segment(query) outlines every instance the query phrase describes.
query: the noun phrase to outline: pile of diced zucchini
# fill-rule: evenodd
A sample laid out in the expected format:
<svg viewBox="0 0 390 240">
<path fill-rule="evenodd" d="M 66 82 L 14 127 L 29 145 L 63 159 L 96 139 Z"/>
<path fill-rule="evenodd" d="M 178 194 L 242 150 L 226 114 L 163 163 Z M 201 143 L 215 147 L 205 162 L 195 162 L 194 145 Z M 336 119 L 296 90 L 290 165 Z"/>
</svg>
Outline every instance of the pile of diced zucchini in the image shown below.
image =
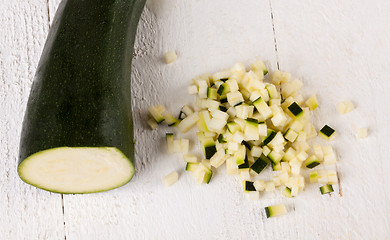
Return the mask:
<svg viewBox="0 0 390 240">
<path fill-rule="evenodd" d="M 182 153 L 186 166 L 185 170 L 191 173 L 197 183 L 209 183 L 212 179 L 213 173 L 225 163 L 227 173 L 239 175 L 242 183 L 243 191 L 253 199 L 258 199 L 261 191 L 274 191 L 278 189 L 285 197 L 295 197 L 305 188 L 305 183 L 319 183 L 323 185 L 320 189 L 322 194 L 332 192 L 332 185 L 338 182 L 335 166 L 337 159 L 333 149 L 329 144 L 322 145 L 310 143 L 317 135 L 317 131 L 312 122 L 312 114 L 319 104 L 315 95 L 310 96 L 306 99 L 299 93 L 303 83 L 298 79 L 291 79 L 291 74 L 277 70 L 270 74 L 262 61 L 257 61 L 247 70 L 243 64 L 237 63 L 230 69 L 212 74 L 205 74 L 195 78 L 187 90 L 190 95 L 196 95 L 195 110 L 187 105 L 183 106 L 176 119 L 161 105 L 149 107 L 150 119 L 147 124 L 154 130 L 160 122 L 164 121 L 170 126 L 175 126 L 183 133 L 197 125 L 197 137 L 202 146 L 203 158 L 199 159 L 194 155 L 189 153 L 189 141 L 179 137 L 172 133 L 166 133 L 166 139 L 169 153 Z M 328 140 L 332 140 L 336 135 L 335 129 L 325 124 L 319 131 L 320 135 Z M 271 169 L 274 173 L 272 178 L 268 180 L 262 180 L 265 176 L 259 177 L 266 168 Z"/>
</svg>

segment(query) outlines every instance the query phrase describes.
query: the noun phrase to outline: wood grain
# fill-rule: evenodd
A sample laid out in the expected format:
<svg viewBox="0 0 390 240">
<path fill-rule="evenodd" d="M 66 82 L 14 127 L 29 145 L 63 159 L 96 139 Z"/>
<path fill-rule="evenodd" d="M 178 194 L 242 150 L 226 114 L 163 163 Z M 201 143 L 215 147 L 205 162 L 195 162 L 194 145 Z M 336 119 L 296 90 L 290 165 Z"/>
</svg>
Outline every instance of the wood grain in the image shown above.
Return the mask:
<svg viewBox="0 0 390 240">
<path fill-rule="evenodd" d="M 389 71 L 390 38 L 389 19 L 390 4 L 383 0 L 350 2 L 329 1 L 323 2 L 314 1 L 260 0 L 254 1 L 234 0 L 193 1 L 171 0 L 149 0 L 142 16 L 135 45 L 132 76 L 132 97 L 136 144 L 136 176 L 128 185 L 105 193 L 83 195 L 66 195 L 52 194 L 30 187 L 19 179 L 16 172 L 17 152 L 22 119 L 32 81 L 48 30 L 60 0 L 12 1 L 0 0 L 1 21 L 5 27 L 0 32 L 0 156 L 3 162 L 0 166 L 0 214 L 7 217 L 0 218 L 0 239 L 172 239 L 390 239 L 390 212 L 388 191 L 390 164 L 387 158 L 390 152 L 386 145 L 390 131 L 390 105 L 386 104 L 390 92 Z M 166 154 L 163 134 L 173 130 L 163 127 L 151 132 L 145 124 L 147 106 L 162 103 L 174 114 L 182 105 L 193 102 L 184 90 L 192 78 L 199 74 L 221 70 L 239 61 L 247 64 L 257 59 L 263 59 L 272 71 L 278 67 L 301 79 L 305 84 L 303 91 L 306 96 L 315 91 L 321 103 L 314 122 L 317 128 L 330 123 L 339 133 L 339 138 L 333 144 L 340 160 L 337 166 L 343 191 L 343 197 L 336 193 L 329 196 L 321 196 L 316 185 L 308 186 L 304 193 L 293 199 L 286 199 L 279 192 L 262 194 L 260 201 L 251 201 L 243 194 L 237 177 L 227 176 L 224 171 L 218 171 L 210 185 L 197 187 L 190 175 L 183 172 L 184 164 L 180 156 Z M 266 220 L 263 207 L 278 203 L 285 203 L 289 211 L 288 215 Z M 357 109 L 345 115 L 336 114 L 335 103 L 352 99 Z M 160 179 L 173 170 L 181 172 L 180 180 L 173 187 L 165 188 Z M 162 56 L 171 49 L 177 52 L 179 60 L 169 65 L 164 64 Z M 358 140 L 354 134 L 358 127 L 369 127 L 369 138 Z M 182 136 L 191 138 L 194 131 Z"/>
</svg>

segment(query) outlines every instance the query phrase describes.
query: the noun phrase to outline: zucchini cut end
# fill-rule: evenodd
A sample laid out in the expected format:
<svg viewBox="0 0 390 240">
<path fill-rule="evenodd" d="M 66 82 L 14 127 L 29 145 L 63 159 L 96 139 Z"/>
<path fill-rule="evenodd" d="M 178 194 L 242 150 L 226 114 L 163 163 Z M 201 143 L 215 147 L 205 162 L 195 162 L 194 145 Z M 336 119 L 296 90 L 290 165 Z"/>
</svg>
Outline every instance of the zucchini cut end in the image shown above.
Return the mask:
<svg viewBox="0 0 390 240">
<path fill-rule="evenodd" d="M 119 149 L 112 147 L 59 147 L 41 151 L 31 155 L 22 161 L 18 167 L 18 174 L 23 181 L 38 188 L 51 192 L 69 194 L 74 194 L 93 193 L 107 191 L 124 185 L 131 180 L 135 172 L 134 165 Z"/>
</svg>

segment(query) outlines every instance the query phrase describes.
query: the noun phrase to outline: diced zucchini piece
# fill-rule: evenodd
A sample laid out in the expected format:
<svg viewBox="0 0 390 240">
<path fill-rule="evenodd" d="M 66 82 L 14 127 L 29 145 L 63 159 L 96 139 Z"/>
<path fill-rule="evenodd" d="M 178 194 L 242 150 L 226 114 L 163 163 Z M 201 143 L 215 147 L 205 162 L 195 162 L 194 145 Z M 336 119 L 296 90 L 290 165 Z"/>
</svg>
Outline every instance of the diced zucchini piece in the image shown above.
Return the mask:
<svg viewBox="0 0 390 240">
<path fill-rule="evenodd" d="M 226 155 L 223 149 L 222 150 L 223 151 L 217 151 L 217 153 L 212 156 L 214 157 L 211 157 L 210 161 L 210 165 L 216 168 L 217 168 L 222 165 L 225 161 L 226 159 Z"/>
<path fill-rule="evenodd" d="M 265 88 L 266 88 L 269 94 L 269 97 L 272 99 L 280 99 L 281 97 L 281 96 L 275 86 L 276 85 L 271 84 L 267 84 Z"/>
<path fill-rule="evenodd" d="M 283 156 L 279 153 L 274 151 L 271 151 L 268 155 L 267 157 L 275 164 L 279 163 L 281 160 Z"/>
<path fill-rule="evenodd" d="M 221 143 L 226 143 L 227 142 L 223 135 L 224 134 L 219 134 L 217 138 L 218 142 Z"/>
<path fill-rule="evenodd" d="M 194 113 L 195 112 L 191 109 L 192 108 L 187 105 L 184 105 L 181 109 L 182 112 L 187 116 L 188 116 Z"/>
<path fill-rule="evenodd" d="M 209 159 L 217 152 L 216 145 L 213 139 L 211 138 L 205 138 L 202 143 L 203 145 L 205 157 L 207 159 Z"/>
<path fill-rule="evenodd" d="M 171 51 L 167 52 L 164 56 L 165 63 L 168 64 L 172 63 L 177 60 L 177 56 L 175 52 L 176 51 Z"/>
<path fill-rule="evenodd" d="M 285 99 L 292 95 L 300 89 L 303 85 L 303 83 L 299 80 L 297 79 L 295 80 L 282 85 L 282 90 L 281 92 L 284 99 Z"/>
<path fill-rule="evenodd" d="M 227 112 L 227 108 L 221 105 L 218 107 L 218 111 L 219 110 L 223 112 Z"/>
<path fill-rule="evenodd" d="M 269 147 L 265 146 L 263 146 L 263 153 L 265 156 L 269 156 L 268 155 L 271 151 L 271 149 Z"/>
<path fill-rule="evenodd" d="M 234 133 L 233 137 L 233 141 L 240 143 L 244 140 L 244 136 L 242 132 L 238 131 Z"/>
<path fill-rule="evenodd" d="M 297 120 L 295 120 L 291 123 L 290 128 L 291 129 L 298 133 L 303 130 L 304 126 L 304 125 L 301 121 Z"/>
<path fill-rule="evenodd" d="M 354 109 L 354 105 L 353 105 L 352 101 L 344 101 L 346 102 L 341 102 L 337 104 L 337 110 L 340 114 L 344 114 L 350 112 Z"/>
<path fill-rule="evenodd" d="M 318 171 L 311 171 L 309 175 L 310 184 L 311 183 L 317 183 L 318 181 L 319 175 Z"/>
<path fill-rule="evenodd" d="M 236 109 L 236 115 L 238 118 L 245 119 L 249 118 L 249 117 L 253 116 L 254 106 L 249 106 L 246 104 L 242 104 L 240 105 L 235 107 Z"/>
<path fill-rule="evenodd" d="M 335 132 L 335 130 L 329 126 L 327 125 L 325 125 L 322 129 L 321 127 L 320 134 L 321 136 L 326 139 L 330 139 L 331 137 Z"/>
<path fill-rule="evenodd" d="M 267 144 L 275 150 L 277 150 L 275 149 L 280 147 L 282 148 L 278 150 L 283 150 L 285 142 L 285 140 L 281 132 L 279 132 L 281 131 L 277 132 L 275 136 L 273 137 L 271 141 L 267 143 Z"/>
<path fill-rule="evenodd" d="M 314 145 L 313 149 L 315 154 L 317 157 L 319 161 L 322 161 L 323 160 L 323 156 L 324 156 L 322 147 L 319 145 Z"/>
<path fill-rule="evenodd" d="M 174 134 L 172 133 L 166 133 L 166 141 L 169 154 L 170 153 L 174 153 Z"/>
<path fill-rule="evenodd" d="M 296 117 L 298 117 L 302 115 L 304 111 L 302 109 L 296 102 L 294 102 L 289 106 L 288 107 L 289 111 Z"/>
<path fill-rule="evenodd" d="M 197 162 L 187 162 L 185 170 L 190 172 L 194 172 L 198 167 L 199 163 Z"/>
<path fill-rule="evenodd" d="M 163 117 L 168 126 L 175 126 L 173 125 L 177 124 L 178 120 L 175 118 L 170 114 L 166 111 L 163 111 L 162 114 Z"/>
<path fill-rule="evenodd" d="M 180 153 L 187 154 L 189 150 L 189 140 L 187 139 L 182 138 L 181 140 L 180 138 Z"/>
<path fill-rule="evenodd" d="M 368 132 L 367 128 L 359 128 L 357 131 L 356 136 L 359 138 L 366 138 L 368 134 Z"/>
<path fill-rule="evenodd" d="M 267 126 L 263 121 L 263 123 L 259 123 L 258 127 L 259 133 L 260 136 L 262 137 L 266 137 L 268 134 L 267 135 L 268 131 Z"/>
<path fill-rule="evenodd" d="M 240 145 L 239 148 L 240 149 L 236 152 L 235 152 L 234 156 L 236 161 L 236 164 L 239 165 L 244 164 L 246 159 L 246 149 L 244 145 Z"/>
<path fill-rule="evenodd" d="M 210 113 L 206 110 L 205 110 L 198 113 L 198 118 L 199 118 L 197 122 L 198 129 L 203 132 L 208 132 L 209 130 L 207 126 L 211 120 L 211 118 Z"/>
<path fill-rule="evenodd" d="M 317 157 L 316 155 L 314 155 L 310 156 L 310 157 L 306 159 L 305 163 L 304 163 L 306 167 L 311 169 L 319 165 L 320 163 L 320 162 Z"/>
<path fill-rule="evenodd" d="M 250 151 L 252 147 L 247 141 L 242 141 L 242 144 Z"/>
<path fill-rule="evenodd" d="M 313 95 L 307 99 L 305 103 L 307 107 L 309 107 L 310 110 L 315 110 L 318 106 L 318 102 L 316 96 L 317 95 Z"/>
<path fill-rule="evenodd" d="M 222 119 L 216 118 L 212 118 L 207 126 L 210 131 L 213 131 L 217 133 L 222 133 L 224 128 L 226 125 L 226 121 Z M 219 111 L 218 109 L 217 111 Z"/>
<path fill-rule="evenodd" d="M 245 163 L 243 163 L 239 165 L 238 164 L 238 169 L 245 169 L 249 168 L 249 162 L 247 157 L 245 157 L 244 162 Z"/>
<path fill-rule="evenodd" d="M 287 187 L 283 189 L 282 194 L 287 197 L 292 198 L 293 196 L 291 194 L 291 189 L 288 187 Z"/>
<path fill-rule="evenodd" d="M 226 94 L 228 102 L 231 106 L 235 106 L 242 103 L 243 101 L 244 103 L 244 99 L 242 95 L 239 91 L 234 91 L 236 92 L 230 92 Z"/>
<path fill-rule="evenodd" d="M 260 199 L 260 193 L 257 191 L 251 191 L 247 193 L 249 194 L 248 195 L 251 200 L 255 200 L 255 201 Z"/>
<path fill-rule="evenodd" d="M 216 80 L 227 81 L 229 79 L 230 73 L 229 71 L 220 71 L 222 72 L 217 72 L 212 75 L 212 78 L 215 82 Z"/>
<path fill-rule="evenodd" d="M 324 159 L 324 164 L 327 165 L 335 164 L 337 161 L 336 155 L 332 147 L 333 146 L 325 146 L 323 147 Z"/>
<path fill-rule="evenodd" d="M 254 182 L 249 181 L 245 181 L 245 191 L 256 191 L 256 188 L 254 186 Z"/>
<path fill-rule="evenodd" d="M 178 117 L 179 120 L 182 120 L 188 116 L 183 112 L 181 110 Z"/>
<path fill-rule="evenodd" d="M 159 106 L 150 106 L 148 109 L 148 111 L 150 115 L 158 124 L 164 121 L 164 117 L 162 116 L 162 112 L 166 109 L 161 105 L 157 105 Z"/>
<path fill-rule="evenodd" d="M 239 90 L 239 87 L 236 79 L 230 79 L 226 81 L 226 85 L 227 83 L 231 92 L 234 92 Z"/>
<path fill-rule="evenodd" d="M 269 106 L 280 106 L 281 104 L 281 99 L 280 98 L 276 98 L 274 99 L 270 99 L 268 103 Z"/>
<path fill-rule="evenodd" d="M 238 167 L 236 163 L 236 161 L 234 157 L 229 157 L 226 161 L 226 166 L 227 172 L 229 175 L 238 174 Z"/>
<path fill-rule="evenodd" d="M 273 171 L 281 171 L 282 169 L 281 163 L 280 162 L 276 163 L 273 162 L 271 163 Z"/>
<path fill-rule="evenodd" d="M 213 175 L 213 172 L 210 170 L 209 172 L 205 172 L 204 178 L 203 182 L 207 184 L 209 184 L 210 181 Z"/>
<path fill-rule="evenodd" d="M 276 115 L 275 113 L 271 119 L 272 124 L 276 127 L 283 126 L 284 126 L 287 120 L 286 114 L 285 114 L 282 112 L 278 112 Z"/>
<path fill-rule="evenodd" d="M 218 96 L 217 91 L 217 89 L 211 87 L 211 88 L 209 87 L 207 92 L 207 96 L 208 98 L 213 100 L 217 100 Z"/>
<path fill-rule="evenodd" d="M 153 130 L 157 128 L 158 124 L 157 123 L 154 119 L 150 118 L 147 122 L 148 126 Z"/>
<path fill-rule="evenodd" d="M 173 140 L 173 153 L 180 153 L 181 151 L 181 142 L 178 138 L 178 140 Z"/>
<path fill-rule="evenodd" d="M 291 129 L 288 129 L 284 136 L 284 138 L 290 142 L 294 142 L 298 136 L 298 133 L 294 131 L 294 130 L 290 128 Z"/>
<path fill-rule="evenodd" d="M 163 184 L 168 187 L 172 185 L 178 181 L 179 176 L 178 172 L 174 171 L 164 177 L 163 180 Z"/>
<path fill-rule="evenodd" d="M 263 151 L 261 147 L 257 146 L 253 146 L 251 149 L 251 155 L 254 157 L 260 157 L 262 153 L 262 151 Z"/>
<path fill-rule="evenodd" d="M 294 149 L 295 148 L 289 147 L 285 153 L 282 159 L 284 161 L 288 162 L 295 158 L 296 152 Z"/>
<path fill-rule="evenodd" d="M 191 95 L 199 94 L 198 93 L 198 87 L 195 85 L 191 85 L 187 87 L 187 92 Z"/>
<path fill-rule="evenodd" d="M 308 158 L 308 154 L 304 151 L 300 151 L 296 156 L 297 159 L 302 162 L 303 161 L 304 161 Z"/>
<path fill-rule="evenodd" d="M 240 178 L 243 184 L 246 182 L 244 181 L 249 181 L 251 180 L 250 173 L 248 168 L 243 168 L 245 169 L 239 169 Z"/>
<path fill-rule="evenodd" d="M 271 181 L 269 181 L 265 183 L 265 191 L 267 192 L 271 192 L 275 191 L 275 184 Z"/>
<path fill-rule="evenodd" d="M 225 94 L 223 97 L 222 95 L 219 99 L 219 100 L 221 104 L 228 103 L 227 97 Z"/>
<path fill-rule="evenodd" d="M 274 182 L 275 187 L 277 187 L 281 186 L 281 182 L 279 178 L 280 177 L 275 176 L 272 178 L 273 184 Z"/>
<path fill-rule="evenodd" d="M 264 63 L 262 62 L 264 61 L 259 60 L 255 62 L 250 65 L 251 68 L 254 72 L 258 71 L 260 71 L 264 74 L 262 75 L 266 75 L 268 72 L 268 71 Z"/>
<path fill-rule="evenodd" d="M 209 86 L 208 85 L 207 81 L 202 79 L 202 80 L 197 81 L 198 89 L 198 94 L 199 98 L 203 99 L 207 98 L 207 91 Z"/>
<path fill-rule="evenodd" d="M 231 107 L 225 112 L 228 113 L 231 118 L 237 117 L 236 116 L 236 111 L 235 107 Z"/>
<path fill-rule="evenodd" d="M 196 181 L 198 184 L 205 183 L 209 183 L 211 178 L 213 174 L 210 168 L 209 164 L 207 160 L 201 160 L 203 161 L 199 163 L 194 173 L 196 180 Z"/>
<path fill-rule="evenodd" d="M 183 155 L 184 162 L 185 160 L 188 164 L 188 162 L 194 163 L 198 162 L 198 160 L 196 156 L 192 154 L 187 154 Z"/>
<path fill-rule="evenodd" d="M 264 139 L 263 144 L 266 145 L 271 142 L 276 135 L 277 134 L 274 130 L 270 129 L 268 129 L 267 133 L 267 137 Z"/>
<path fill-rule="evenodd" d="M 239 124 L 233 121 L 227 123 L 227 127 L 230 133 L 234 134 L 237 131 L 241 131 L 241 128 Z"/>
<path fill-rule="evenodd" d="M 264 191 L 265 189 L 265 182 L 262 180 L 257 180 L 254 182 L 254 186 L 256 190 L 257 191 Z"/>
<path fill-rule="evenodd" d="M 334 192 L 332 185 L 328 184 L 327 185 L 321 186 L 320 189 L 321 194 L 325 194 L 329 193 Z"/>
<path fill-rule="evenodd" d="M 253 104 L 256 108 L 258 112 L 262 115 L 264 119 L 267 119 L 271 117 L 272 116 L 272 112 L 271 110 L 265 101 L 260 97 L 254 101 Z"/>
<path fill-rule="evenodd" d="M 230 88 L 228 84 L 226 82 L 222 84 L 221 84 L 218 89 L 217 92 L 217 94 L 221 96 L 224 95 L 225 95 L 230 92 Z"/>
<path fill-rule="evenodd" d="M 259 136 L 258 125 L 257 120 L 253 119 L 247 119 L 246 121 L 244 133 L 244 138 L 246 141 L 255 140 L 259 140 Z"/>
<path fill-rule="evenodd" d="M 187 132 L 189 130 L 196 124 L 199 119 L 199 117 L 197 113 L 194 113 L 192 114 L 181 121 L 177 126 L 179 130 L 183 133 Z"/>
<path fill-rule="evenodd" d="M 252 164 L 251 169 L 257 173 L 258 174 L 267 167 L 270 162 L 270 161 L 266 156 L 262 154 L 256 161 Z"/>
</svg>

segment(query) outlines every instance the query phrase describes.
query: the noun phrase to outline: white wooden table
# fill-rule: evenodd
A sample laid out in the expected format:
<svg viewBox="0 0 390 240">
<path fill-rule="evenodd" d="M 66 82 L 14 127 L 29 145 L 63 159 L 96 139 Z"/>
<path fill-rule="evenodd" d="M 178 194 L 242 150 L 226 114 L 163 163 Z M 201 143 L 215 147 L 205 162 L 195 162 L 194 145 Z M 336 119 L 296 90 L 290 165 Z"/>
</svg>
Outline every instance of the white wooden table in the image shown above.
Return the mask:
<svg viewBox="0 0 390 240">
<path fill-rule="evenodd" d="M 390 111 L 390 2 L 384 0 L 362 1 L 216 0 L 151 0 L 144 11 L 139 27 L 133 64 L 132 84 L 133 114 L 135 125 L 137 174 L 131 182 L 124 187 L 104 193 L 84 195 L 60 195 L 39 190 L 22 182 L 16 172 L 19 138 L 22 120 L 35 70 L 59 0 L 0 1 L 1 25 L 0 48 L 0 239 L 269 239 L 390 239 L 390 161 L 389 157 Z M 162 143 L 167 127 L 150 132 L 145 123 L 147 106 L 162 103 L 175 112 L 184 104 L 192 101 L 184 90 L 191 78 L 201 73 L 218 71 L 239 61 L 247 64 L 257 59 L 263 59 L 270 69 L 289 71 L 305 83 L 304 93 L 317 92 L 320 103 L 315 126 L 328 123 L 336 127 L 340 134 L 334 145 L 339 158 L 338 168 L 343 196 L 336 193 L 324 197 L 319 194 L 317 186 L 309 186 L 304 193 L 293 199 L 286 199 L 278 192 L 262 195 L 260 201 L 252 201 L 243 195 L 237 179 L 220 171 L 209 186 L 197 186 L 191 177 L 183 172 L 184 164 L 179 156 L 166 154 Z M 274 203 L 285 203 L 290 211 L 286 216 L 266 220 L 263 207 Z M 161 178 L 174 169 L 182 172 L 178 183 L 169 188 L 162 187 Z M 346 115 L 337 114 L 334 106 L 337 102 L 352 99 L 357 109 Z M 162 60 L 163 53 L 175 49 L 178 54 L 177 62 L 166 66 Z M 357 127 L 369 127 L 369 137 L 359 141 L 354 134 Z"/>
</svg>

